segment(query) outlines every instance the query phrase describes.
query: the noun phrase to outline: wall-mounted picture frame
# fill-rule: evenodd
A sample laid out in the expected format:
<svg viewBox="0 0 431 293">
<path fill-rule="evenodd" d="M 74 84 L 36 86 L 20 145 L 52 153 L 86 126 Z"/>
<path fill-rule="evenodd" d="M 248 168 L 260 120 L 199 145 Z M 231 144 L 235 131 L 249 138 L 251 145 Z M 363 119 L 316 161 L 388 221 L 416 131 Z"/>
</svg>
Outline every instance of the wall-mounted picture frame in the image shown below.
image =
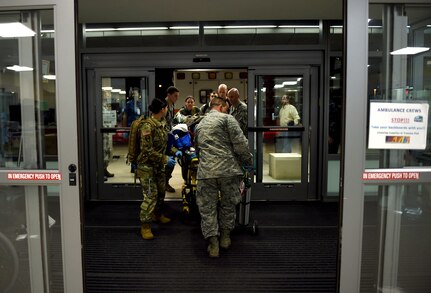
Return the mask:
<svg viewBox="0 0 431 293">
<path fill-rule="evenodd" d="M 225 72 L 224 75 L 225 79 L 232 79 L 233 77 L 233 73 L 231 72 Z"/>
<path fill-rule="evenodd" d="M 213 90 L 211 89 L 202 89 L 200 90 L 199 91 L 199 100 L 201 104 L 205 104 L 208 103 L 210 95 Z"/>
<path fill-rule="evenodd" d="M 217 73 L 215 72 L 208 72 L 208 79 L 216 79 L 217 77 Z"/>
</svg>

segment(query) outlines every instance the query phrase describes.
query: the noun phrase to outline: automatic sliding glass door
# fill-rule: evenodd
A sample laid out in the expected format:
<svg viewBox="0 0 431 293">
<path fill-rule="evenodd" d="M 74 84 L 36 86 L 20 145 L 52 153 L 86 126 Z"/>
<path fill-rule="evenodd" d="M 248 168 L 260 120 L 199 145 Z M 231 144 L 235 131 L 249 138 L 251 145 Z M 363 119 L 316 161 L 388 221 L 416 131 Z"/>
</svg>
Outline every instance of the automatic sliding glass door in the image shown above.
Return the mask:
<svg viewBox="0 0 431 293">
<path fill-rule="evenodd" d="M 250 92 L 254 93 L 253 103 L 249 103 L 249 129 L 249 141 L 254 144 L 255 153 L 256 171 L 255 183 L 253 187 L 253 199 L 296 200 L 306 200 L 310 190 L 309 189 L 316 186 L 311 184 L 316 180 L 314 175 L 316 156 L 315 148 L 310 144 L 316 140 L 315 134 L 311 131 L 316 120 L 317 106 L 312 104 L 312 96 L 311 84 L 314 77 L 310 68 L 286 70 L 271 69 L 251 71 Z M 318 87 L 316 82 L 313 86 Z M 315 98 L 313 103 L 317 103 Z"/>
</svg>

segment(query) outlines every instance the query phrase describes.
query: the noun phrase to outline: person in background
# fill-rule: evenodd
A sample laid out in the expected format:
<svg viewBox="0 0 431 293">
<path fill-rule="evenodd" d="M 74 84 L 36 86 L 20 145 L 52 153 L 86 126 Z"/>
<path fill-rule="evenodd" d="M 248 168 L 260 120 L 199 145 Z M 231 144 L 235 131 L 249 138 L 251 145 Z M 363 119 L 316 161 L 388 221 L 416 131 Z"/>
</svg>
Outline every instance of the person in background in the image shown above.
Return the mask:
<svg viewBox="0 0 431 293">
<path fill-rule="evenodd" d="M 130 89 L 129 94 L 128 100 L 127 100 L 125 108 L 125 113 L 127 122 L 127 126 L 130 127 L 131 123 L 138 118 L 141 114 L 141 109 L 142 101 L 140 93 L 139 94 L 140 89 L 135 87 Z"/>
<path fill-rule="evenodd" d="M 228 91 L 227 95 L 227 99 L 228 99 L 231 105 L 229 111 L 230 114 L 237 120 L 244 135 L 247 137 L 248 131 L 247 126 L 248 128 L 247 111 L 247 106 L 245 103 L 240 100 L 240 97 L 239 90 L 235 88 L 233 88 Z"/>
<path fill-rule="evenodd" d="M 227 98 L 227 95 L 228 89 L 226 84 L 220 84 L 218 87 L 217 93 L 220 98 L 225 99 Z"/>
<path fill-rule="evenodd" d="M 297 126 L 300 121 L 300 117 L 296 108 L 294 104 L 295 104 L 294 97 L 288 97 L 287 95 L 283 95 L 281 102 L 281 106 L 279 112 L 279 125 L 284 127 L 293 126 Z M 286 132 L 282 132 L 279 138 L 283 140 L 281 152 L 289 153 L 292 151 L 291 142 L 291 137 L 297 135 L 294 133 L 290 134 Z"/>
<path fill-rule="evenodd" d="M 201 227 L 204 238 L 209 241 L 208 252 L 210 257 L 219 257 L 219 246 L 225 249 L 229 248 L 231 244 L 230 234 L 235 225 L 236 206 L 240 201 L 240 183 L 243 173 L 241 166 L 252 166 L 252 156 L 248 147 L 248 142 L 235 118 L 229 114 L 223 113 L 227 111 L 226 100 L 216 96 L 210 103 L 211 110 L 204 117 L 196 127 L 195 145 L 199 159 L 197 174 L 197 189 L 196 200 L 201 217 Z M 220 243 L 218 237 L 220 234 Z"/>
<path fill-rule="evenodd" d="M 191 118 L 193 115 L 201 113 L 199 108 L 195 106 L 195 100 L 193 96 L 188 96 L 185 100 L 185 104 L 176 114 L 174 118 L 175 124 L 181 123 L 185 123 L 187 122 L 187 118 Z"/>
<path fill-rule="evenodd" d="M 200 114 L 203 115 L 209 112 L 210 108 L 210 106 L 209 108 L 210 103 L 214 97 L 218 97 L 218 96 L 217 92 L 213 91 L 212 93 L 211 91 L 210 97 L 210 101 L 202 106 L 200 109 Z"/>
<path fill-rule="evenodd" d="M 144 240 L 155 239 L 151 229 L 151 224 L 153 220 L 164 224 L 172 221 L 162 214 L 162 210 L 165 196 L 165 166 L 171 168 L 175 166 L 175 159 L 166 155 L 166 151 L 168 140 L 168 127 L 164 118 L 168 111 L 168 105 L 165 100 L 153 99 L 148 109 L 152 113 L 150 117 L 143 122 L 140 129 L 141 137 L 140 147 L 141 151 L 138 157 L 138 165 L 135 172 L 140 181 L 143 197 L 143 201 L 140 207 L 141 235 Z"/>
<path fill-rule="evenodd" d="M 166 120 L 168 128 L 168 131 L 171 131 L 173 126 L 175 113 L 175 104 L 179 97 L 179 91 L 176 87 L 172 86 L 170 86 L 167 90 L 167 95 L 165 99 L 167 103 L 168 107 L 168 111 L 166 116 Z M 175 192 L 175 190 L 169 183 L 169 181 L 172 176 L 172 174 L 174 167 L 170 168 L 172 167 L 167 166 L 166 171 L 166 191 L 171 193 Z"/>
</svg>

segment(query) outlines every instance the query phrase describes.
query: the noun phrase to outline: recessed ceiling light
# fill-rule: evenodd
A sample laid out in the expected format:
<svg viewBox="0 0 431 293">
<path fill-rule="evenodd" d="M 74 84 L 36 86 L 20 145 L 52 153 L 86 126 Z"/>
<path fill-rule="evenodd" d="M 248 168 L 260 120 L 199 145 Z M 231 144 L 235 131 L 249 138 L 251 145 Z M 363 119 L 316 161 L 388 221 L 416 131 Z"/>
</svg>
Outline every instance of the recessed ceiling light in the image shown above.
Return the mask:
<svg viewBox="0 0 431 293">
<path fill-rule="evenodd" d="M 14 66 L 10 66 L 6 67 L 7 69 L 18 72 L 33 71 L 33 68 L 25 66 L 13 65 Z"/>
<path fill-rule="evenodd" d="M 424 52 L 429 50 L 429 48 L 427 47 L 406 47 L 401 49 L 393 51 L 389 54 L 394 55 L 412 55 Z"/>
<path fill-rule="evenodd" d="M 0 23 L 0 36 L 3 37 L 31 37 L 35 35 L 36 33 L 32 30 L 23 24 L 18 22 L 15 22 L 11 23 Z"/>
</svg>

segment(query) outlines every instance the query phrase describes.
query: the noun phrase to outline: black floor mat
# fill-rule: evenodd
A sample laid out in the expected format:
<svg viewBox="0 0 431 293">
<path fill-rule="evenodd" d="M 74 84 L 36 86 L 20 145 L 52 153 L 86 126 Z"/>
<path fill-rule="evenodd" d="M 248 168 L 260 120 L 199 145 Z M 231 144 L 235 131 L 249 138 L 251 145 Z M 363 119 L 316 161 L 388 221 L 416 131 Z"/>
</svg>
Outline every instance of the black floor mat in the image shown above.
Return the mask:
<svg viewBox="0 0 431 293">
<path fill-rule="evenodd" d="M 338 228 L 334 225 L 322 225 L 322 219 L 320 225 L 310 226 L 311 220 L 301 226 L 299 221 L 292 223 L 292 210 L 289 216 L 289 206 L 284 207 L 282 215 L 275 209 L 266 204 L 253 212 L 253 216 L 267 217 L 257 220 L 265 225 L 259 226 L 258 235 L 252 235 L 245 230 L 239 228 L 232 236 L 232 247 L 227 251 L 221 251 L 220 258 L 216 259 L 208 258 L 204 241 L 198 224 L 183 224 L 177 217 L 172 223 L 165 225 L 153 225 L 153 231 L 158 239 L 147 241 L 140 239 L 138 219 L 139 203 L 131 204 L 112 203 L 102 206 L 93 206 L 87 213 L 87 225 L 85 231 L 85 256 L 86 292 L 279 292 L 336 292 L 336 261 Z M 168 203 L 170 215 L 178 216 L 178 206 L 174 203 Z M 326 224 L 338 222 L 336 213 L 330 220 L 328 215 Z M 309 206 L 308 213 L 311 218 L 315 217 L 311 211 L 317 207 Z M 295 206 L 290 205 L 291 209 L 298 211 L 300 203 Z"/>
</svg>

